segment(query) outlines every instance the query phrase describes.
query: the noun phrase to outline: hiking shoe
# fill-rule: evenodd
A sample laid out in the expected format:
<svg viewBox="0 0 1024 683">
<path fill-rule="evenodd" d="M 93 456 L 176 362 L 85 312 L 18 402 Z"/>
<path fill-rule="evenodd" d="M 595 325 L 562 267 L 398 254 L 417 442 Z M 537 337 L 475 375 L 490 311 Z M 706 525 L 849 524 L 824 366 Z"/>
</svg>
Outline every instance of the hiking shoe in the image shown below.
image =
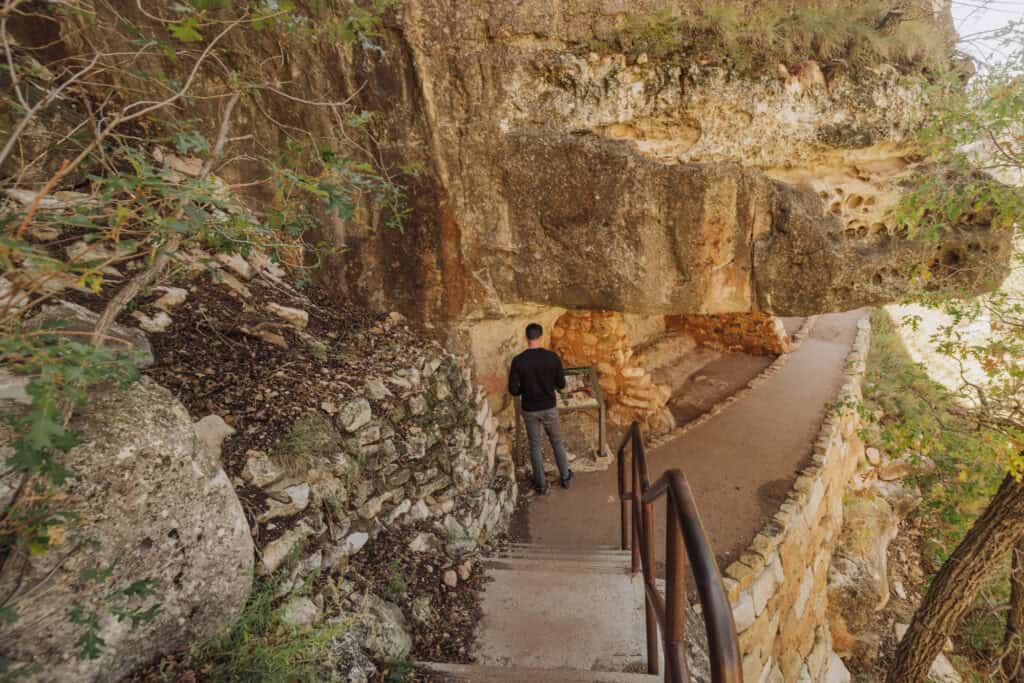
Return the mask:
<svg viewBox="0 0 1024 683">
<path fill-rule="evenodd" d="M 569 470 L 568 475 L 561 479 L 561 484 L 564 489 L 569 489 L 572 481 L 574 477 L 574 472 L 571 470 Z"/>
<path fill-rule="evenodd" d="M 544 496 L 548 494 L 550 489 L 549 485 L 545 483 L 542 487 L 540 486 L 534 486 L 537 496 Z"/>
</svg>

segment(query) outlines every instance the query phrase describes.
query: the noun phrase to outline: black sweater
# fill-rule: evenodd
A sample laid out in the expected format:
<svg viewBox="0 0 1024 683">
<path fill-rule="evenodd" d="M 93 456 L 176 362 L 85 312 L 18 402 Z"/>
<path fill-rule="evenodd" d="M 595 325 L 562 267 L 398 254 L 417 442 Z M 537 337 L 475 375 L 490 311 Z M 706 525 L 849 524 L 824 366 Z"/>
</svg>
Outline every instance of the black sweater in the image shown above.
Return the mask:
<svg viewBox="0 0 1024 683">
<path fill-rule="evenodd" d="M 560 358 L 556 353 L 542 348 L 528 349 L 514 358 L 511 365 L 509 376 L 509 392 L 515 396 L 522 396 L 522 410 L 532 412 L 550 409 L 556 406 L 556 389 L 565 389 L 566 383 L 564 371 Z"/>
</svg>

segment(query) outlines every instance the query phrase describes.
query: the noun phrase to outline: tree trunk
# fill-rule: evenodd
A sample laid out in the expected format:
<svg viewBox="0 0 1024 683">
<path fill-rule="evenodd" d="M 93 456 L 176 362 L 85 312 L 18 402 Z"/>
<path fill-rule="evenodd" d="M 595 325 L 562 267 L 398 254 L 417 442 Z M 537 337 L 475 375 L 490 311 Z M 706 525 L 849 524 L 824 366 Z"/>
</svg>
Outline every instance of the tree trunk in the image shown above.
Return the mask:
<svg viewBox="0 0 1024 683">
<path fill-rule="evenodd" d="M 1005 645 L 1005 651 L 1003 666 L 1007 680 L 1013 683 L 1024 683 L 1024 536 L 1021 536 L 1012 552 L 1011 573 L 1011 594 L 1006 626 Z"/>
<path fill-rule="evenodd" d="M 887 683 L 915 683 L 926 680 L 931 665 L 959 621 L 971 607 L 981 584 L 1024 536 L 1024 485 L 1008 474 L 986 509 L 939 571 L 923 602 L 917 610 L 906 634 L 898 646 L 894 663 L 887 675 Z"/>
</svg>

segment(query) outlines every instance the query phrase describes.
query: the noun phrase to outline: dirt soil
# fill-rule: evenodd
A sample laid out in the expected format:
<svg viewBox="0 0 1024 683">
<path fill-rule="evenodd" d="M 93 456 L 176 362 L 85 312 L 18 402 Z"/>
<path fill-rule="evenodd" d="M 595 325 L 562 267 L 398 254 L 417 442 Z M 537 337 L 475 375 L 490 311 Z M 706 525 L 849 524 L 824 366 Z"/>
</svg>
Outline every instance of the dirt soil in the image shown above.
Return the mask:
<svg viewBox="0 0 1024 683">
<path fill-rule="evenodd" d="M 237 431 L 223 446 L 222 460 L 225 470 L 236 482 L 236 489 L 253 529 L 260 528 L 253 519 L 265 508 L 262 491 L 237 484 L 249 450 L 269 451 L 301 416 L 322 413 L 321 405 L 325 400 L 339 405 L 347 398 L 357 394 L 365 376 L 375 371 L 388 375 L 400 366 L 408 348 L 422 344 L 423 332 L 345 303 L 328 300 L 325 293 L 315 288 L 303 294 L 257 277 L 244 283 L 254 296 L 247 300 L 223 284 L 215 283 L 210 274 L 201 274 L 189 280 L 169 283 L 189 289 L 188 300 L 170 311 L 173 323 L 164 333 L 147 333 L 157 362 L 143 372 L 171 391 L 186 407 L 194 420 L 216 413 Z M 309 327 L 301 332 L 256 304 L 273 302 L 309 312 Z M 107 297 L 76 293 L 68 298 L 97 312 L 103 308 Z M 288 347 L 279 347 L 244 331 L 269 331 L 282 337 Z M 158 292 L 139 298 L 132 309 L 150 313 Z M 137 323 L 127 311 L 117 321 L 134 327 Z M 253 539 L 260 545 L 272 540 L 273 533 Z M 288 527 L 286 523 L 276 525 L 278 535 Z"/>
<path fill-rule="evenodd" d="M 444 571 L 455 566 L 444 554 L 419 554 L 408 550 L 408 544 L 419 531 L 432 531 L 431 524 L 426 523 L 383 533 L 354 557 L 349 570 L 365 582 L 365 587 L 401 607 L 412 630 L 413 640 L 412 660 L 439 662 L 471 663 L 476 624 L 481 616 L 479 595 L 487 581 L 480 561 L 471 560 L 471 574 L 467 580 L 460 580 L 457 589 L 447 588 L 442 579 Z M 423 622 L 417 620 L 412 609 L 413 599 L 430 597 L 431 620 Z"/>
</svg>

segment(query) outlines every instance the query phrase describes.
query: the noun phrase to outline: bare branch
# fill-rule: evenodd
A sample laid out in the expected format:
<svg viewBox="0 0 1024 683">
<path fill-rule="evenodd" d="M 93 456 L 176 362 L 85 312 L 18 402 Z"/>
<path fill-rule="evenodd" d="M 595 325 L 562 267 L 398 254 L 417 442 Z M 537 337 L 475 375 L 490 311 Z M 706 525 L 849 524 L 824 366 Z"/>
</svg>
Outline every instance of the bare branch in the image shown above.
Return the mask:
<svg viewBox="0 0 1024 683">
<path fill-rule="evenodd" d="M 50 92 L 30 109 L 15 127 L 0 153 L 0 166 L 4 163 L 13 148 L 15 143 L 29 123 L 36 114 L 52 102 L 68 87 L 95 67 L 101 55 L 96 54 L 86 67 L 80 70 Z"/>
<path fill-rule="evenodd" d="M 176 234 L 161 246 L 152 264 L 144 271 L 119 290 L 108 303 L 95 326 L 93 344 L 101 347 L 105 340 L 107 332 L 119 314 L 130 301 L 158 278 L 170 261 L 172 256 L 180 246 L 182 240 L 181 236 Z M 216 144 L 210 156 L 205 162 L 199 175 L 199 179 L 206 178 L 222 155 L 228 137 L 232 113 L 240 98 L 240 93 L 235 93 L 227 102 Z M 185 212 L 185 203 L 181 203 L 173 216 L 179 219 Z"/>
</svg>

